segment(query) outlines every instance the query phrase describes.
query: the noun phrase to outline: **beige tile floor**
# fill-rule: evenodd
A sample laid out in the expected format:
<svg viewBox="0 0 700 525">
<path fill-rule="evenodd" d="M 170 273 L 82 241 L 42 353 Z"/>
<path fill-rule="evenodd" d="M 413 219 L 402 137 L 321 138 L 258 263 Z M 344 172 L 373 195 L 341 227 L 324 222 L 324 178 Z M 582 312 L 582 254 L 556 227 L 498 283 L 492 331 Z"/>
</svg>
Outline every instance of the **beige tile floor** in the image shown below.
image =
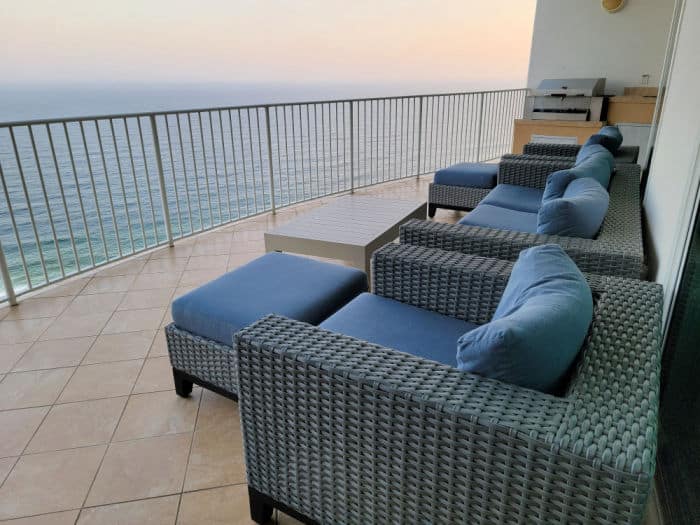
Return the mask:
<svg viewBox="0 0 700 525">
<path fill-rule="evenodd" d="M 264 253 L 263 231 L 322 203 L 317 202 L 254 218 L 179 242 L 172 248 L 164 248 L 74 279 L 21 301 L 19 307 L 0 309 L 0 521 L 8 520 L 15 525 L 178 524 L 250 524 L 237 403 L 197 387 L 189 399 L 178 398 L 174 391 L 162 328 L 170 321 L 169 306 L 173 298 Z M 426 199 L 429 177 L 378 186 L 362 192 L 399 198 Z M 456 221 L 461 213 L 439 210 L 437 220 Z M 275 519 L 287 525 L 298 522 L 280 513 Z"/>
</svg>

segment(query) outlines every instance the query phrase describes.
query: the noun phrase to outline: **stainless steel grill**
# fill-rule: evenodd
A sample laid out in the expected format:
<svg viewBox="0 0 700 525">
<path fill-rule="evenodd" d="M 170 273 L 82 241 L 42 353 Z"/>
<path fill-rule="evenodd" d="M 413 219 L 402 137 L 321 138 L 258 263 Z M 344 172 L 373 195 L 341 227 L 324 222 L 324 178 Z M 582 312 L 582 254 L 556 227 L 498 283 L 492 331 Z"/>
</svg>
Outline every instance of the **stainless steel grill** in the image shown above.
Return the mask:
<svg viewBox="0 0 700 525">
<path fill-rule="evenodd" d="M 526 99 L 525 118 L 539 120 L 549 120 L 600 121 L 605 115 L 605 99 L 603 95 L 605 84 L 605 78 L 589 79 L 544 79 L 536 89 L 531 90 L 531 94 Z"/>
</svg>

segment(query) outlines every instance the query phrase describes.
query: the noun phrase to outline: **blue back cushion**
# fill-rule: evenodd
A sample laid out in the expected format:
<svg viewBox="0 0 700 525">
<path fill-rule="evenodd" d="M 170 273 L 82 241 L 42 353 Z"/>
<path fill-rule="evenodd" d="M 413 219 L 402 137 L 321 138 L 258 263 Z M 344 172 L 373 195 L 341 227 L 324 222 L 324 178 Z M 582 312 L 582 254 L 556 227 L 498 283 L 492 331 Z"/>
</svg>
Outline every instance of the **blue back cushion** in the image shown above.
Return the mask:
<svg viewBox="0 0 700 525">
<path fill-rule="evenodd" d="M 605 160 L 611 172 L 615 169 L 615 161 L 614 157 L 606 148 L 599 144 L 589 144 L 582 147 L 576 157 L 575 164 L 577 166 L 584 162 L 591 157 L 599 157 Z"/>
<path fill-rule="evenodd" d="M 571 169 L 567 169 L 551 173 L 547 178 L 542 200 L 542 204 L 553 199 L 555 199 L 563 197 L 564 193 L 570 182 L 576 178 L 575 172 Z"/>
<path fill-rule="evenodd" d="M 604 146 L 610 153 L 614 154 L 622 144 L 623 140 L 622 134 L 616 126 L 606 126 L 593 135 L 587 140 L 586 145 L 591 144 L 598 144 Z"/>
<path fill-rule="evenodd" d="M 513 384 L 550 393 L 559 391 L 566 375 L 573 363 L 585 339 L 593 314 L 593 304 L 591 290 L 577 266 L 558 245 L 543 245 L 524 250 L 514 265 L 506 288 L 493 318 L 490 322 L 464 334 L 458 341 L 457 361 L 459 369 Z"/>
<path fill-rule="evenodd" d="M 577 178 L 589 177 L 597 181 L 603 188 L 607 189 L 609 185 L 612 172 L 607 161 L 603 156 L 597 155 L 592 155 L 571 169 Z"/>
<path fill-rule="evenodd" d="M 609 194 L 593 178 L 585 177 L 577 178 L 569 183 L 561 198 L 556 198 L 544 201 L 538 213 L 538 219 L 537 232 L 543 234 L 588 238 L 594 238 L 603 222 L 609 206 Z"/>
</svg>

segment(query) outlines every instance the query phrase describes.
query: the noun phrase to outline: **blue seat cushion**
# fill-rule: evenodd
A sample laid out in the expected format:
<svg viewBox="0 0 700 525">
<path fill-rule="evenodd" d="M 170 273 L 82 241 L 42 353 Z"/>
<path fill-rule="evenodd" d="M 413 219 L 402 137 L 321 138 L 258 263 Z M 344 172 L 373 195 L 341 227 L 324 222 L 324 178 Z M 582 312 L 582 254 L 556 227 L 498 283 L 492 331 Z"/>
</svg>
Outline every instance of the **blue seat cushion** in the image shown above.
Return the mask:
<svg viewBox="0 0 700 525">
<path fill-rule="evenodd" d="M 477 325 L 373 294 L 365 293 L 360 295 L 319 325 L 321 328 L 343 334 L 455 367 L 456 363 L 455 349 L 458 339 L 465 333 L 474 329 Z"/>
<path fill-rule="evenodd" d="M 585 339 L 593 314 L 593 304 L 591 291 L 584 277 L 575 264 L 558 245 L 541 245 L 523 251 L 514 265 L 503 295 L 492 320 L 461 337 L 458 344 L 457 360 L 459 369 L 502 381 L 549 393 L 558 393 Z"/>
<path fill-rule="evenodd" d="M 489 189 L 496 186 L 496 182 L 498 170 L 498 164 L 492 163 L 458 163 L 435 172 L 434 183 L 442 185 L 481 188 Z"/>
<path fill-rule="evenodd" d="M 480 203 L 476 208 L 460 220 L 459 223 L 467 225 L 526 232 L 533 233 L 537 232 L 537 213 L 513 210 L 506 208 Z"/>
<path fill-rule="evenodd" d="M 623 137 L 617 126 L 605 126 L 595 134 L 588 138 L 585 144 L 599 144 L 605 147 L 610 153 L 614 154 L 620 147 L 623 141 Z"/>
<path fill-rule="evenodd" d="M 541 204 L 543 193 L 542 189 L 533 188 L 522 186 L 507 184 L 499 184 L 479 203 L 507 208 L 513 210 L 533 213 L 537 213 Z"/>
<path fill-rule="evenodd" d="M 204 285 L 176 299 L 172 305 L 172 317 L 177 327 L 192 333 L 231 346 L 234 333 L 264 316 L 273 313 L 317 325 L 357 295 L 367 290 L 367 277 L 362 271 L 347 267 L 283 253 L 271 252 Z"/>
<path fill-rule="evenodd" d="M 606 190 L 594 179 L 587 177 L 573 179 L 568 185 L 562 197 L 545 201 L 537 214 L 537 232 L 542 234 L 557 235 L 586 238 L 594 238 L 600 228 L 607 213 L 609 202 L 609 196 Z"/>
</svg>

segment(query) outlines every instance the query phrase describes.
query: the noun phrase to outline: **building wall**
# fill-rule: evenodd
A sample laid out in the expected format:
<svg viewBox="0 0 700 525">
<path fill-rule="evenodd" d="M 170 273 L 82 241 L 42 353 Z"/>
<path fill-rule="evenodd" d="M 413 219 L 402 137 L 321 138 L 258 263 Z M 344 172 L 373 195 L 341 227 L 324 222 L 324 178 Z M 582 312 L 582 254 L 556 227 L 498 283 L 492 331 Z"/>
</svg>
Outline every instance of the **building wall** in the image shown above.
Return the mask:
<svg viewBox="0 0 700 525">
<path fill-rule="evenodd" d="M 535 18 L 528 77 L 528 87 L 533 88 L 544 78 L 606 78 L 606 92 L 621 94 L 624 86 L 639 85 L 643 74 L 650 74 L 649 85 L 658 85 L 666 47 L 666 41 L 675 0 L 628 0 L 626 5 L 620 12 L 609 14 L 603 10 L 599 0 L 538 0 Z"/>
<path fill-rule="evenodd" d="M 666 314 L 673 299 L 688 246 L 688 236 L 692 226 L 697 207 L 700 178 L 700 101 L 698 97 L 700 82 L 700 66 L 697 58 L 700 47 L 700 1 L 686 1 L 680 20 L 675 52 L 671 66 L 665 100 L 661 114 L 644 201 L 645 214 L 647 223 L 649 260 L 653 278 L 664 285 Z"/>
</svg>

